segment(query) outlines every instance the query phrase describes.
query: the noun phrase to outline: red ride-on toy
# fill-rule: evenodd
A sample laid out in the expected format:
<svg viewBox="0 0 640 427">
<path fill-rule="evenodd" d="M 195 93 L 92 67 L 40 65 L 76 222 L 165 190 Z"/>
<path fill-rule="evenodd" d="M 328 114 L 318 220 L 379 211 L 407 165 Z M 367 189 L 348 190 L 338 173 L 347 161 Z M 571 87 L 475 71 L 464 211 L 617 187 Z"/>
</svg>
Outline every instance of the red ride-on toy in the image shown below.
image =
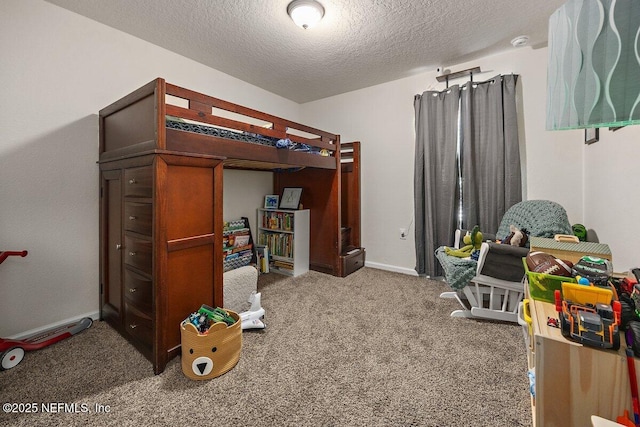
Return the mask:
<svg viewBox="0 0 640 427">
<path fill-rule="evenodd" d="M 91 318 L 83 318 L 76 322 L 71 323 L 18 340 L 6 339 L 0 338 L 0 370 L 6 370 L 14 367 L 21 362 L 26 351 L 36 350 L 40 349 L 69 337 L 90 327 L 93 322 Z M 27 256 L 28 251 L 0 251 L 0 264 L 6 260 L 9 256 L 19 256 L 23 257 Z"/>
</svg>

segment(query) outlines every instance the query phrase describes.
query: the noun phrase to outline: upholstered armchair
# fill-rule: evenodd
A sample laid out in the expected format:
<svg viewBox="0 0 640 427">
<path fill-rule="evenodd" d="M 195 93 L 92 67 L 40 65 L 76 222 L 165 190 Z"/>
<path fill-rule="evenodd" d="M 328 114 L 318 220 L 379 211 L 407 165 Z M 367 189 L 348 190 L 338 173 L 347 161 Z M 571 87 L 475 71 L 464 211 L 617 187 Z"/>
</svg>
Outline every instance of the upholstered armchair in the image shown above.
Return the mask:
<svg viewBox="0 0 640 427">
<path fill-rule="evenodd" d="M 456 298 L 463 308 L 450 313 L 454 317 L 475 317 L 516 322 L 518 305 L 524 294 L 523 278 L 525 274 L 522 259 L 529 251 L 527 242 L 526 248 L 496 243 L 496 239 L 501 240 L 507 237 L 510 232 L 510 224 L 520 229 L 526 229 L 531 237 L 552 237 L 556 234 L 573 234 L 565 209 L 557 203 L 546 200 L 530 200 L 520 202 L 509 208 L 503 217 L 495 236 L 484 234 L 485 241 L 482 245 L 477 261 L 470 258 L 463 258 L 447 255 L 443 247 L 436 249 L 436 256 L 444 271 L 445 280 L 454 290 L 440 294 L 444 298 Z M 459 246 L 465 231 L 456 229 L 455 248 Z"/>
</svg>

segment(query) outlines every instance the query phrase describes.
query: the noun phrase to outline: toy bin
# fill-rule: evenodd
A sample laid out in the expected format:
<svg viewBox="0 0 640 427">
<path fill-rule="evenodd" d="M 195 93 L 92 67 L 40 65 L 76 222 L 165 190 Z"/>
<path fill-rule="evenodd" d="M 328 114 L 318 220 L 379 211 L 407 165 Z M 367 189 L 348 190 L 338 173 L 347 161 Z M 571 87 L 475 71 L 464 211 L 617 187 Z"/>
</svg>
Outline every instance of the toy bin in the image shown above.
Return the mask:
<svg viewBox="0 0 640 427">
<path fill-rule="evenodd" d="M 240 357 L 242 345 L 242 333 L 240 317 L 235 311 L 225 310 L 237 321 L 229 327 L 224 323 L 215 323 L 206 334 L 200 334 L 191 324 L 183 322 L 180 326 L 181 332 L 181 364 L 183 373 L 189 378 L 195 380 L 203 380 L 215 378 L 231 370 L 237 363 Z"/>
<path fill-rule="evenodd" d="M 529 271 L 526 261 L 526 258 L 522 258 L 523 263 L 529 286 L 529 291 L 530 295 L 533 299 L 550 303 L 555 303 L 555 298 L 554 291 L 558 290 L 562 291 L 562 283 L 576 283 L 574 278 L 533 272 Z"/>
</svg>

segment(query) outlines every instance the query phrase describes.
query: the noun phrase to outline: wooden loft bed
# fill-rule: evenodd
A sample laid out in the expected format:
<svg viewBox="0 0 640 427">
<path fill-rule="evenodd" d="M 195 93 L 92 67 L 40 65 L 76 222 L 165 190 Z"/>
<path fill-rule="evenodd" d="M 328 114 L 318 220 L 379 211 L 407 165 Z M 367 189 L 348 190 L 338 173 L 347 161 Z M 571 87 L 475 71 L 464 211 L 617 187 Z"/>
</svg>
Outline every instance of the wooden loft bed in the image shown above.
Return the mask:
<svg viewBox="0 0 640 427">
<path fill-rule="evenodd" d="M 158 78 L 101 110 L 99 114 L 100 136 L 100 298 L 101 318 L 106 320 L 153 362 L 155 373 L 162 372 L 168 360 L 180 351 L 179 324 L 186 315 L 204 303 L 223 306 L 222 267 L 222 172 L 223 168 L 273 171 L 273 194 L 281 194 L 283 187 L 303 187 L 302 205 L 311 211 L 310 268 L 338 276 L 345 276 L 364 264 L 364 250 L 360 248 L 359 143 L 341 145 L 340 136 L 170 84 Z"/>
</svg>

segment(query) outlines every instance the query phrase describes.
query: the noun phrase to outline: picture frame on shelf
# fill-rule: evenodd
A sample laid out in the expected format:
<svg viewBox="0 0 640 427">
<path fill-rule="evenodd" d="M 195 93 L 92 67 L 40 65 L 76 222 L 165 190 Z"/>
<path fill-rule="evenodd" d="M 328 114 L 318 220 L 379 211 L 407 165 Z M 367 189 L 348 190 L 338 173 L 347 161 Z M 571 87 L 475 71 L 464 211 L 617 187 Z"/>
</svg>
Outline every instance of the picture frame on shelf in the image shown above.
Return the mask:
<svg viewBox="0 0 640 427">
<path fill-rule="evenodd" d="M 266 209 L 277 209 L 279 204 L 279 195 L 267 195 L 265 196 L 264 207 Z"/>
<path fill-rule="evenodd" d="M 599 141 L 599 128 L 589 128 L 585 129 L 585 144 L 589 145 Z"/>
<path fill-rule="evenodd" d="M 279 207 L 281 209 L 298 209 L 301 197 L 302 192 L 302 188 L 298 187 L 284 187 Z"/>
</svg>

